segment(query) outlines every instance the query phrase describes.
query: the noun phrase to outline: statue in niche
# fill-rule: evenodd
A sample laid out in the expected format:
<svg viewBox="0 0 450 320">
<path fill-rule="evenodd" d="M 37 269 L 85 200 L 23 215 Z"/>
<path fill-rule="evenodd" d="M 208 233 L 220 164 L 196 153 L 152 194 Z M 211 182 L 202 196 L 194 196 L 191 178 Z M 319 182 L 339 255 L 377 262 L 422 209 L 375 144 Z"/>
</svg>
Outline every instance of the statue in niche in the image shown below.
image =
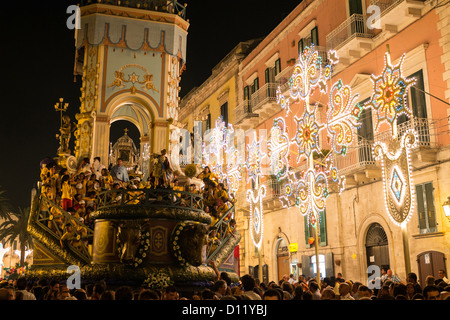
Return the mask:
<svg viewBox="0 0 450 320">
<path fill-rule="evenodd" d="M 58 154 L 70 154 L 70 150 L 69 145 L 72 133 L 76 130 L 76 125 L 72 124 L 70 117 L 68 115 L 64 115 L 63 117 L 62 115 L 62 124 L 60 130 L 60 134 L 56 135 L 58 136 L 56 137 L 60 139 L 60 146 L 58 150 Z"/>
</svg>

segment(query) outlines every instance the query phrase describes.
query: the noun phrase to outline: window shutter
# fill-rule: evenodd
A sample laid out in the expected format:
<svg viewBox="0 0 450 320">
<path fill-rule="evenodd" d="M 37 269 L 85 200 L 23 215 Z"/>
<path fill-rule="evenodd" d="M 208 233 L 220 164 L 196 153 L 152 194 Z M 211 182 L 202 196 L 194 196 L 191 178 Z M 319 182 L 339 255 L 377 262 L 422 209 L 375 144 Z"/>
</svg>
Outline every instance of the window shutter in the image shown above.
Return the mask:
<svg viewBox="0 0 450 320">
<path fill-rule="evenodd" d="M 302 274 L 307 277 L 311 277 L 312 275 L 311 268 L 310 257 L 306 255 L 302 255 L 301 257 L 302 265 Z"/>
<path fill-rule="evenodd" d="M 221 107 L 221 113 L 222 119 L 227 127 L 228 125 L 228 102 L 225 102 Z"/>
<path fill-rule="evenodd" d="M 334 276 L 334 265 L 333 252 L 330 252 L 325 254 L 325 277 L 329 277 Z"/>
<path fill-rule="evenodd" d="M 210 130 L 211 128 L 211 114 L 209 113 L 207 117 L 206 124 L 206 130 Z"/>
<path fill-rule="evenodd" d="M 244 100 L 250 100 L 250 94 L 249 87 L 248 85 L 244 87 Z"/>
<path fill-rule="evenodd" d="M 433 190 L 433 186 L 431 182 L 425 184 L 426 204 L 426 213 L 428 216 L 428 228 L 432 231 L 437 231 L 436 228 L 436 219 L 434 203 Z"/>
<path fill-rule="evenodd" d="M 257 76 L 254 81 L 254 89 L 253 93 L 259 90 L 259 79 Z"/>
<path fill-rule="evenodd" d="M 304 220 L 305 236 L 305 240 L 306 248 L 310 248 L 311 246 L 308 242 L 309 237 L 311 237 L 310 226 L 309 226 L 307 217 L 305 215 Z"/>
<path fill-rule="evenodd" d="M 426 222 L 425 209 L 423 193 L 423 185 L 416 185 L 416 189 L 417 209 L 419 225 L 419 229 L 422 230 L 427 228 Z"/>
<path fill-rule="evenodd" d="M 275 76 L 279 73 L 281 72 L 281 62 L 280 58 L 276 60 L 275 63 Z"/>
<path fill-rule="evenodd" d="M 269 282 L 269 268 L 267 264 L 264 264 L 262 268 L 262 281 L 263 283 L 268 284 Z"/>
<path fill-rule="evenodd" d="M 269 83 L 270 81 L 270 68 L 266 68 L 265 71 L 265 83 Z"/>
<path fill-rule="evenodd" d="M 319 46 L 318 31 L 317 26 L 312 29 L 311 30 L 311 43 L 315 45 L 313 46 Z"/>
<path fill-rule="evenodd" d="M 300 39 L 298 43 L 298 51 L 300 55 L 303 51 L 304 49 L 304 46 L 303 39 Z"/>
<path fill-rule="evenodd" d="M 326 212 L 325 210 L 321 212 L 320 213 L 320 246 L 327 246 L 327 236 L 326 217 Z"/>
</svg>

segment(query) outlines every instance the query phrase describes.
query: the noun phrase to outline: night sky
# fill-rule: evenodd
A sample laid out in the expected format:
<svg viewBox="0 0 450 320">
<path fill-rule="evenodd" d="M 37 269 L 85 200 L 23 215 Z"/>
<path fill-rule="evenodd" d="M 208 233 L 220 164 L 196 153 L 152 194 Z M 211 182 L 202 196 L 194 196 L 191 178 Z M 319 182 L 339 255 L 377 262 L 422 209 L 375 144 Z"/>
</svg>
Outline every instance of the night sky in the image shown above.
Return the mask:
<svg viewBox="0 0 450 320">
<path fill-rule="evenodd" d="M 31 189 L 35 187 L 39 177 L 39 163 L 42 158 L 55 156 L 59 143 L 56 137 L 60 123 L 60 115 L 53 109 L 61 96 L 69 105 L 68 113 L 75 122 L 75 115 L 79 110 L 79 102 L 81 81 L 79 76 L 74 83 L 73 69 L 74 53 L 74 31 L 66 28 L 66 21 L 69 16 L 66 12 L 68 6 L 77 2 L 67 0 L 37 1 L 0 1 L 1 72 L 0 161 L 0 189 L 5 190 L 13 208 L 30 206 Z M 198 86 L 210 76 L 212 68 L 241 41 L 267 36 L 302 0 L 259 1 L 251 0 L 208 1 L 200 0 L 191 1 L 187 0 L 180 3 L 187 3 L 187 17 L 190 23 L 187 42 L 187 68 L 182 75 L 180 94 L 181 98 L 193 88 Z M 111 134 L 113 140 L 122 135 L 125 127 L 129 128 L 131 137 L 136 130 L 132 124 L 120 121 L 112 125 Z"/>
</svg>

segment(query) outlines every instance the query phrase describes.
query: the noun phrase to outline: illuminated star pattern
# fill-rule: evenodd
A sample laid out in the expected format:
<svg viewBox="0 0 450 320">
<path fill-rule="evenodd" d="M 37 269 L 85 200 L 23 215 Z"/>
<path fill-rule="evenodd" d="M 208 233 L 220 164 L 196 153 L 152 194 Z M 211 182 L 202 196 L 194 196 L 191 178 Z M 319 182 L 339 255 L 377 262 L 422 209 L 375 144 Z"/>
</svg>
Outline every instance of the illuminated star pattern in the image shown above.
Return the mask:
<svg viewBox="0 0 450 320">
<path fill-rule="evenodd" d="M 407 79 L 403 77 L 401 68 L 405 54 L 402 56 L 398 65 L 392 66 L 389 52 L 386 52 L 385 57 L 385 66 L 381 75 L 377 76 L 371 75 L 371 79 L 374 87 L 374 91 L 368 106 L 371 106 L 376 111 L 377 117 L 377 123 L 376 127 L 378 128 L 380 124 L 385 121 L 389 123 L 393 127 L 394 123 L 401 114 L 405 114 L 409 117 L 413 114 L 407 103 L 407 96 L 409 88 L 415 83 L 415 79 Z"/>
<path fill-rule="evenodd" d="M 297 125 L 296 132 L 293 141 L 297 144 L 298 148 L 298 156 L 297 161 L 299 162 L 303 154 L 308 158 L 313 151 L 320 153 L 319 146 L 319 131 L 323 126 L 316 122 L 315 113 L 314 111 L 310 113 L 308 111 L 304 111 L 303 118 L 294 117 Z"/>
</svg>

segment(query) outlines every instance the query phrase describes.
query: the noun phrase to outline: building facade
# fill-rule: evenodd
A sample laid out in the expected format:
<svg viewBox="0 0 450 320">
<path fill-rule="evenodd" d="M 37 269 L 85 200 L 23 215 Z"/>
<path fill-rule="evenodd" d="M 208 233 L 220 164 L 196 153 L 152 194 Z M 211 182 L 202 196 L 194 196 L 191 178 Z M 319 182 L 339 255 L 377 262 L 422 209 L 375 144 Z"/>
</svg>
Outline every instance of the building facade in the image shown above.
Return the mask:
<svg viewBox="0 0 450 320">
<path fill-rule="evenodd" d="M 290 79 L 296 59 L 305 48 L 313 45 L 325 63 L 329 62 L 328 50 L 334 50 L 339 59 L 328 82 L 328 87 L 340 80 L 358 95 L 357 102 L 366 107 L 374 89 L 371 76 L 381 74 L 385 65 L 385 52 L 389 50 L 393 65 L 402 62 L 404 77 L 415 79 L 415 83 L 408 93 L 407 101 L 414 117 L 399 117 L 397 130 L 401 133 L 414 128 L 417 132 L 418 146 L 412 150 L 412 176 L 415 194 L 415 205 L 413 213 L 404 230 L 390 219 L 383 200 L 383 178 L 380 161 L 375 159 L 372 152 L 374 141 L 392 141 L 392 133 L 385 124 L 378 126 L 375 111 L 367 106 L 360 115 L 361 126 L 353 131 L 356 137 L 345 155 L 337 155 L 335 161 L 340 173 L 345 177 L 346 187 L 343 192 L 331 187 L 325 209 L 320 216 L 319 255 L 314 250 L 314 237 L 305 218 L 296 207 L 286 208 L 280 204 L 281 184 L 267 171 L 260 181 L 268 187 L 264 202 L 264 226 L 262 247 L 257 251 L 250 237 L 249 208 L 243 192 L 238 192 L 237 218 L 242 237 L 240 244 L 240 274 L 252 273 L 263 281 L 278 280 L 285 274 L 303 275 L 314 277 L 318 262 L 321 277 L 331 277 L 341 272 L 346 279 L 365 282 L 371 274 L 367 268 L 372 265 L 390 269 L 404 280 L 409 271 L 416 273 L 422 282 L 429 273 L 437 276 L 438 269 L 447 269 L 446 261 L 450 255 L 450 221 L 445 215 L 442 205 L 450 194 L 450 135 L 449 131 L 450 99 L 450 31 L 448 25 L 450 5 L 438 1 L 366 0 L 311 0 L 302 2 L 240 62 L 235 86 L 237 101 L 231 122 L 235 128 L 269 134 L 275 118 L 283 116 L 291 136 L 295 130 L 294 115 L 300 115 L 305 107 L 297 101 L 292 102 L 289 117 L 277 101 L 277 88 L 288 97 Z M 309 99 L 318 106 L 317 117 L 323 121 L 326 117 L 329 95 L 316 91 Z M 295 153 L 290 149 L 289 166 L 298 173 L 306 169 L 305 163 L 297 163 Z M 329 140 L 322 130 L 319 140 L 319 150 L 330 150 Z M 243 177 L 242 190 L 252 188 Z M 182 100 L 192 99 L 192 94 Z"/>
</svg>

